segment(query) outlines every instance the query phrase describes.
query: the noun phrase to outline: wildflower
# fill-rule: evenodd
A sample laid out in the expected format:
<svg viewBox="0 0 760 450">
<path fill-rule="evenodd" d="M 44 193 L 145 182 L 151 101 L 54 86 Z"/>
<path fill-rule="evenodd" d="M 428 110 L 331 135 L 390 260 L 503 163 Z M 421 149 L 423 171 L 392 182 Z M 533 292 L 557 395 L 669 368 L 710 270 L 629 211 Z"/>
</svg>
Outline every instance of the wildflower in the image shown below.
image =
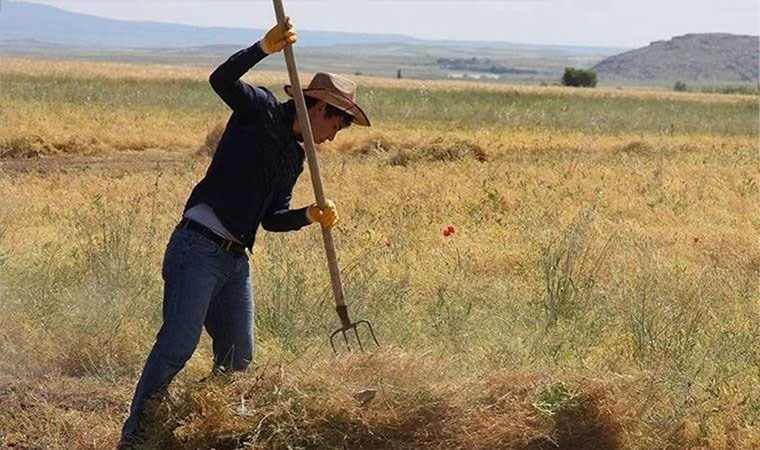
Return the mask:
<svg viewBox="0 0 760 450">
<path fill-rule="evenodd" d="M 694 244 L 698 243 L 700 239 L 700 237 L 695 235 L 692 239 Z"/>
</svg>

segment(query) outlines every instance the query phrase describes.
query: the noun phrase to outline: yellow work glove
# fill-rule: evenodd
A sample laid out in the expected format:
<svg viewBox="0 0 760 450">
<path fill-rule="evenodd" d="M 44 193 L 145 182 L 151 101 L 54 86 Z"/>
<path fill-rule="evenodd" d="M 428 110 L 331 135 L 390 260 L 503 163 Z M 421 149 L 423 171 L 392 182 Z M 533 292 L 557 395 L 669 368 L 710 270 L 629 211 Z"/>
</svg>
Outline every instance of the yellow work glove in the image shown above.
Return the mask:
<svg viewBox="0 0 760 450">
<path fill-rule="evenodd" d="M 326 206 L 324 210 L 321 210 L 316 203 L 311 205 L 307 209 L 307 217 L 311 223 L 317 222 L 328 229 L 333 228 L 335 224 L 337 224 L 339 218 L 337 212 L 334 202 L 330 200 L 326 200 Z"/>
<path fill-rule="evenodd" d="M 279 52 L 288 44 L 294 44 L 297 40 L 297 36 L 295 28 L 290 18 L 287 16 L 285 23 L 286 32 L 282 32 L 279 25 L 272 27 L 261 40 L 261 47 L 264 52 L 268 54 Z"/>
</svg>

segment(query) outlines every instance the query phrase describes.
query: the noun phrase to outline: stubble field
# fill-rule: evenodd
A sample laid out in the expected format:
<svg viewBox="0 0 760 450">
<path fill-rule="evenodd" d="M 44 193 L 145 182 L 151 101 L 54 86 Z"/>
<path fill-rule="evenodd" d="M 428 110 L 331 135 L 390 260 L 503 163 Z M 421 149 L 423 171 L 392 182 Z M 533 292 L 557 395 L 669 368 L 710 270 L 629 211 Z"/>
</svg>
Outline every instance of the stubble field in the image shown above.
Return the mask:
<svg viewBox="0 0 760 450">
<path fill-rule="evenodd" d="M 261 232 L 251 260 L 256 301 L 257 362 L 249 372 L 229 379 L 198 382 L 210 371 L 210 346 L 205 338 L 156 417 L 150 447 L 157 448 L 751 448 L 760 447 L 760 334 L 758 176 L 758 97 L 631 90 L 576 90 L 554 87 L 520 87 L 359 77 L 359 99 L 374 121 L 372 129 L 351 128 L 320 149 L 320 163 L 328 196 L 335 200 L 343 219 L 335 234 L 349 308 L 354 316 L 372 320 L 383 347 L 365 354 L 333 356 L 326 338 L 337 325 L 320 234 L 316 227 L 285 235 Z M 137 378 L 161 321 L 161 261 L 165 245 L 193 185 L 201 178 L 228 112 L 205 81 L 212 69 L 36 61 L 4 58 L 0 73 L 0 157 L 0 445 L 12 448 L 106 448 L 116 442 Z M 269 86 L 284 100 L 285 74 L 251 72 L 248 81 Z M 307 170 L 297 186 L 293 206 L 302 206 L 313 199 Z M 351 395 L 364 388 L 377 389 L 377 398 L 363 407 Z"/>
</svg>

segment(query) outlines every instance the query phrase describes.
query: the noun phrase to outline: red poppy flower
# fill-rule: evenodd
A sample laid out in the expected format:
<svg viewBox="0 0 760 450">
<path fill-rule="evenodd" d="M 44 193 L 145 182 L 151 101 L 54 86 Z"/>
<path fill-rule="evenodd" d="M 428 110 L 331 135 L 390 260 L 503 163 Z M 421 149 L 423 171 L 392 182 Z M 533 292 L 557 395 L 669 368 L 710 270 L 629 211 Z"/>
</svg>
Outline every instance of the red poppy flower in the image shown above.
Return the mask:
<svg viewBox="0 0 760 450">
<path fill-rule="evenodd" d="M 699 236 L 693 236 L 693 243 L 698 243 L 700 239 Z"/>
</svg>

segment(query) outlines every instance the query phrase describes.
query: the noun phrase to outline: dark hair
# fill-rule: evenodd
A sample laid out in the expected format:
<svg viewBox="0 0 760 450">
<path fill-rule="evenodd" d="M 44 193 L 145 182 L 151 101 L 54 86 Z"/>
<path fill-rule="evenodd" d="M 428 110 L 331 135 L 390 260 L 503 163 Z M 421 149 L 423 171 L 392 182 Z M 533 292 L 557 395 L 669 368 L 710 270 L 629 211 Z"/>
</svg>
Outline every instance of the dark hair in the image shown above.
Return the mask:
<svg viewBox="0 0 760 450">
<path fill-rule="evenodd" d="M 325 102 L 326 107 L 325 112 L 325 117 L 329 118 L 337 116 L 341 116 L 343 125 L 344 128 L 349 126 L 353 122 L 354 118 L 352 115 L 336 107 Z M 316 98 L 307 95 L 304 96 L 307 109 L 317 104 L 320 100 Z"/>
</svg>

